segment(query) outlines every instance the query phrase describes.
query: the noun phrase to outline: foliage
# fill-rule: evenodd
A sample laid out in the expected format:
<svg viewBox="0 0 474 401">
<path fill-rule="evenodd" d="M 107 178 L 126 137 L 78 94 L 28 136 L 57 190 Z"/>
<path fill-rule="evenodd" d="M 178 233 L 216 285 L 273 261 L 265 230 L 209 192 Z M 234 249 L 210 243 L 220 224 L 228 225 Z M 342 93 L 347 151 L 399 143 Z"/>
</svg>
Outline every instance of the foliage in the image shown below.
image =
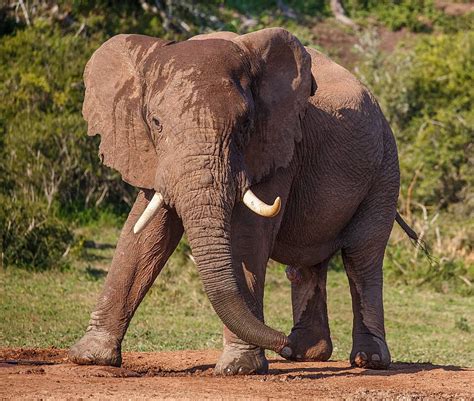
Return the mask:
<svg viewBox="0 0 474 401">
<path fill-rule="evenodd" d="M 65 223 L 47 213 L 43 204 L 31 202 L 23 203 L 18 199 L 9 202 L 4 196 L 0 194 L 0 201 L 2 205 L 0 212 L 0 247 L 1 261 L 0 265 L 7 266 L 12 264 L 29 269 L 45 270 L 54 267 L 65 267 L 67 263 L 66 256 L 70 249 L 70 244 L 73 237 L 72 233 Z"/>
<path fill-rule="evenodd" d="M 375 93 L 394 131 L 399 147 L 402 174 L 400 208 L 409 221 L 431 246 L 436 260 L 433 264 L 421 257 L 422 253 L 397 246 L 388 249 L 389 257 L 386 266 L 392 275 L 408 282 L 431 283 L 439 290 L 446 291 L 450 288 L 455 287 L 466 293 L 473 293 L 474 267 L 472 260 L 472 244 L 474 240 L 474 199 L 472 195 L 474 188 L 473 142 L 474 132 L 474 98 L 472 73 L 474 66 L 474 31 L 457 33 L 423 36 L 410 46 L 401 47 L 391 55 L 383 55 L 378 50 L 373 36 L 365 39 L 365 61 L 359 67 L 358 72 L 362 79 Z"/>
<path fill-rule="evenodd" d="M 118 205 L 122 200 L 131 201 L 131 192 L 117 178 L 116 174 L 100 165 L 97 155 L 97 141 L 87 137 L 84 122 L 81 116 L 81 106 L 83 93 L 82 74 L 83 66 L 97 44 L 68 34 L 64 35 L 60 29 L 39 20 L 34 27 L 18 31 L 15 35 L 3 37 L 0 43 L 0 96 L 8 101 L 0 102 L 0 134 L 2 162 L 0 183 L 3 209 L 17 215 L 23 214 L 30 204 L 28 215 L 36 221 L 45 221 L 41 229 L 48 227 L 48 241 L 66 244 L 72 241 L 72 235 L 64 235 L 64 227 L 53 210 L 81 205 L 85 207 L 92 205 L 98 206 L 107 196 L 108 201 Z M 43 268 L 57 256 L 53 245 L 50 256 L 40 236 L 31 234 L 29 246 L 38 248 L 33 258 L 26 252 L 16 252 L 23 247 L 22 229 L 12 230 L 6 225 L 9 219 L 1 219 L 0 231 L 10 240 L 3 243 L 17 250 L 3 250 L 11 257 L 5 257 L 4 263 Z M 15 241 L 14 234 L 19 236 Z"/>
<path fill-rule="evenodd" d="M 314 16 L 325 17 L 329 16 L 329 2 L 322 0 L 296 0 L 282 1 L 266 0 L 262 1 L 256 0 L 245 0 L 241 1 L 235 0 L 229 0 L 225 1 L 225 7 L 239 12 L 244 14 L 256 16 L 266 13 L 267 14 L 283 14 L 289 17 L 293 15 L 298 16 Z"/>
<path fill-rule="evenodd" d="M 394 130 L 400 147 L 402 170 L 413 173 L 403 175 L 403 196 L 407 198 L 410 184 L 416 185 L 413 195 L 414 200 L 433 208 L 446 208 L 450 205 L 460 202 L 466 202 L 465 216 L 473 212 L 472 201 L 469 197 L 474 185 L 473 146 L 472 140 L 474 133 L 474 98 L 472 73 L 474 66 L 474 31 L 451 34 L 422 37 L 412 48 L 401 48 L 392 55 L 383 57 L 379 54 L 368 54 L 369 59 L 360 71 L 362 78 L 374 91 Z M 416 171 L 416 183 L 412 180 Z"/>
</svg>

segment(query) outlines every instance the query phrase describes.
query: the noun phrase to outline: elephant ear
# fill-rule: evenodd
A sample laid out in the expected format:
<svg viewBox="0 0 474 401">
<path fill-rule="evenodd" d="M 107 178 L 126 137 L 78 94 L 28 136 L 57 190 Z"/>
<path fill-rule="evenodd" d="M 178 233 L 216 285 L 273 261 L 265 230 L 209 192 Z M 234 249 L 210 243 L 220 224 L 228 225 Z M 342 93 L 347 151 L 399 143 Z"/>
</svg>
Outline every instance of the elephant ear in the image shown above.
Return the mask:
<svg viewBox="0 0 474 401">
<path fill-rule="evenodd" d="M 135 186 L 145 188 L 153 188 L 154 178 L 158 162 L 154 140 L 144 119 L 144 91 L 145 85 L 141 66 L 148 57 L 152 56 L 156 57 L 155 51 L 171 42 L 141 35 L 117 35 L 105 42 L 92 56 L 85 67 L 84 80 L 86 88 L 83 106 L 83 115 L 88 124 L 88 135 L 100 134 L 101 140 L 99 151 L 99 155 L 103 163 L 117 170 L 122 176 L 123 180 Z"/>
<path fill-rule="evenodd" d="M 280 28 L 269 28 L 234 38 L 233 42 L 240 46 L 249 57 L 251 74 L 253 79 L 252 90 L 256 111 L 254 123 L 254 133 L 251 137 L 246 150 L 245 159 L 247 170 L 252 179 L 257 182 L 274 170 L 280 167 L 286 167 L 292 159 L 296 142 L 300 141 L 302 137 L 301 121 L 308 105 L 308 99 L 314 92 L 314 86 L 311 71 L 311 57 L 299 40 L 289 32 Z"/>
</svg>

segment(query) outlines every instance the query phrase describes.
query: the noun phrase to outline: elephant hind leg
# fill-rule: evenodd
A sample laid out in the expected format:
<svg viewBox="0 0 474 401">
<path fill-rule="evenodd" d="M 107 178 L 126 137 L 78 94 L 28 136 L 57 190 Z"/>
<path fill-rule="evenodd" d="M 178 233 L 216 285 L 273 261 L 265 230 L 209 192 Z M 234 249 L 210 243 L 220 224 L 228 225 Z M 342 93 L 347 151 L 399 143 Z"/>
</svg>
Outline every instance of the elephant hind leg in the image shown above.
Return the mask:
<svg viewBox="0 0 474 401">
<path fill-rule="evenodd" d="M 133 226 L 145 208 L 152 196 L 152 191 L 142 192 L 141 190 L 124 226 L 102 291 L 90 320 L 86 333 L 69 351 L 69 357 L 71 361 L 80 364 L 91 364 L 121 366 L 121 343 L 130 322 L 137 308 L 177 245 L 183 233 L 183 228 L 181 222 L 174 211 L 162 208 L 159 213 L 147 227 L 139 235 L 133 234 Z"/>
<path fill-rule="evenodd" d="M 349 362 L 354 366 L 377 369 L 385 369 L 390 365 L 391 357 L 385 338 L 382 284 L 382 272 L 383 248 L 378 254 L 371 257 L 365 249 L 353 250 L 342 249 L 342 254 L 349 281 L 352 300 L 352 307 L 354 316 L 353 323 L 353 344 Z"/>
<path fill-rule="evenodd" d="M 303 361 L 325 361 L 329 359 L 332 353 L 332 343 L 328 321 L 326 287 L 326 279 L 327 275 L 328 261 L 309 268 L 295 268 L 289 267 L 287 270 L 287 275 L 291 282 L 291 286 L 294 326 L 289 337 L 292 345 L 293 352 L 292 359 Z"/>
<path fill-rule="evenodd" d="M 391 357 L 385 338 L 383 299 L 383 265 L 384 253 L 393 224 L 396 212 L 395 205 L 398 192 L 391 195 L 392 199 L 386 199 L 391 194 L 388 191 L 388 195 L 384 194 L 375 196 L 365 202 L 357 212 L 346 233 L 346 243 L 341 252 L 345 268 L 348 276 L 352 300 L 353 317 L 353 344 L 349 362 L 354 366 L 378 369 L 386 369 L 390 365 Z"/>
</svg>

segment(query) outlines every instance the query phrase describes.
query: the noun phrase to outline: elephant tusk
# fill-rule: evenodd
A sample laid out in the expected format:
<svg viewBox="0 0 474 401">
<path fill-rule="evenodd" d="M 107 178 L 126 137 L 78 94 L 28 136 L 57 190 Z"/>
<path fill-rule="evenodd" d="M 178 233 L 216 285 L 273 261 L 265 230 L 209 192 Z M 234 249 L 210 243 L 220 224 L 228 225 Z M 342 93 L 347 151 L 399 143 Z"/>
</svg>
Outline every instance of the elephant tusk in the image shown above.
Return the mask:
<svg viewBox="0 0 474 401">
<path fill-rule="evenodd" d="M 134 226 L 133 230 L 135 234 L 140 233 L 148 224 L 152 219 L 158 213 L 160 209 L 163 204 L 163 196 L 159 193 L 154 193 L 153 197 L 147 206 Z"/>
<path fill-rule="evenodd" d="M 269 205 L 260 200 L 249 188 L 245 193 L 243 197 L 243 203 L 251 210 L 257 214 L 264 217 L 272 217 L 276 216 L 279 212 L 281 208 L 281 201 L 280 197 L 277 197 L 274 202 L 273 205 Z"/>
</svg>

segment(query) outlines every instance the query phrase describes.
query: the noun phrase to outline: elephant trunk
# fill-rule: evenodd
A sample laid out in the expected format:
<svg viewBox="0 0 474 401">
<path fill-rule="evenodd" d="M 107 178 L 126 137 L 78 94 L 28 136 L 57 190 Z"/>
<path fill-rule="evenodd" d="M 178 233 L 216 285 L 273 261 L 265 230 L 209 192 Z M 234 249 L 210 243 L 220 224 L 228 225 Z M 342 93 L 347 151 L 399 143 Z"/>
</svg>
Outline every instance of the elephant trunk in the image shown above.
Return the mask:
<svg viewBox="0 0 474 401">
<path fill-rule="evenodd" d="M 239 290 L 236 278 L 233 269 L 230 236 L 230 222 L 233 204 L 236 192 L 229 189 L 214 188 L 220 184 L 213 183 L 212 188 L 199 188 L 189 191 L 189 185 L 186 191 L 190 196 L 182 198 L 176 206 L 181 217 L 207 295 L 215 311 L 224 324 L 243 341 L 277 352 L 286 357 L 291 356 L 291 350 L 288 346 L 289 340 L 287 336 L 267 326 L 252 314 Z M 209 171 L 202 171 L 202 177 L 208 176 Z M 198 178 L 196 182 L 204 182 Z M 232 187 L 231 184 L 224 187 Z"/>
</svg>

